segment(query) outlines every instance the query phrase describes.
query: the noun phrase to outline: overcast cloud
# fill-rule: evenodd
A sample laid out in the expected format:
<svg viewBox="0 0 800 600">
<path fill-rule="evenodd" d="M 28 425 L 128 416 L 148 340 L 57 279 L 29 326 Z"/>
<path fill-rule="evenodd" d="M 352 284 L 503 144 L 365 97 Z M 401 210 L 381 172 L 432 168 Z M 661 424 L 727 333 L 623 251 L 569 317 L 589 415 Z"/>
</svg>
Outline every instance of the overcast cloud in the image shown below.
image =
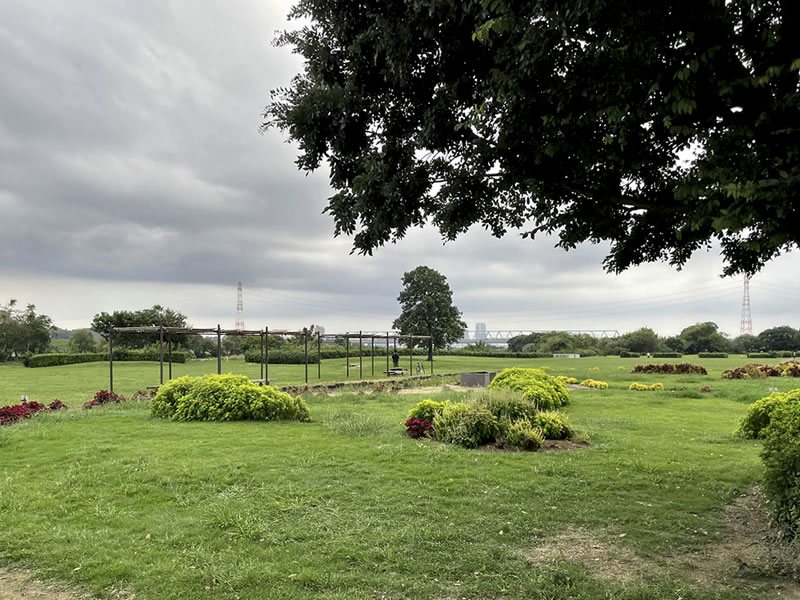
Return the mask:
<svg viewBox="0 0 800 600">
<path fill-rule="evenodd" d="M 294 167 L 295 150 L 278 131 L 259 135 L 260 114 L 272 88 L 287 84 L 301 63 L 286 50 L 271 46 L 275 31 L 287 27 L 288 1 L 86 0 L 29 2 L 0 0 L 0 302 L 12 297 L 35 304 L 61 327 L 85 327 L 96 312 L 140 308 L 158 303 L 183 311 L 194 325 L 234 325 L 236 280 L 244 281 L 245 322 L 250 327 L 295 327 L 320 322 L 329 330 L 387 329 L 396 315 L 401 273 L 424 263 L 446 274 L 470 329 L 480 320 L 491 328 L 550 329 L 587 328 L 629 330 L 646 324 L 665 334 L 697 321 L 714 320 L 728 333 L 738 334 L 742 281 L 718 278 L 723 266 L 716 252 L 699 254 L 682 273 L 663 265 L 649 265 L 615 277 L 602 272 L 605 246 L 586 246 L 569 253 L 554 249 L 552 240 L 495 239 L 479 229 L 444 247 L 434 230 L 415 231 L 402 242 L 365 257 L 350 254 L 350 240 L 332 238 L 333 221 L 321 214 L 330 193 L 325 172 L 306 177 Z M 783 324 L 797 325 L 797 254 L 776 259 L 752 283 L 754 329 Z"/>
</svg>

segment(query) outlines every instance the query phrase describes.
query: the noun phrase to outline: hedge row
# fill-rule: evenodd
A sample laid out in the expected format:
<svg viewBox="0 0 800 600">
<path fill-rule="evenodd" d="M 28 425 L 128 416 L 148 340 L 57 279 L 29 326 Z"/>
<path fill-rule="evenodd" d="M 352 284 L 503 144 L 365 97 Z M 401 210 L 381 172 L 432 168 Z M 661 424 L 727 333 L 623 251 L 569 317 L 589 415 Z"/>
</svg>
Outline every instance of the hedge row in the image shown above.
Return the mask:
<svg viewBox="0 0 800 600">
<path fill-rule="evenodd" d="M 434 354 L 442 356 L 457 356 L 480 357 L 503 358 L 524 358 L 529 359 L 552 358 L 552 353 L 530 352 L 514 352 L 472 351 L 467 351 L 463 349 L 455 350 L 437 350 Z"/>
<path fill-rule="evenodd" d="M 698 358 L 728 358 L 728 354 L 721 352 L 702 352 L 698 354 Z"/>
<path fill-rule="evenodd" d="M 63 353 L 41 354 L 32 355 L 24 359 L 25 366 L 30 368 L 57 366 L 91 362 L 101 362 L 109 360 L 109 353 Z M 120 349 L 113 352 L 114 361 L 159 361 L 159 352 L 151 349 L 137 350 Z M 188 353 L 180 351 L 172 351 L 172 363 L 186 363 Z M 164 357 L 165 363 L 169 358 L 165 351 Z"/>
<path fill-rule="evenodd" d="M 681 358 L 682 354 L 678 352 L 655 352 L 651 354 L 651 357 L 656 358 Z"/>
<path fill-rule="evenodd" d="M 637 358 L 642 357 L 640 353 L 633 352 L 622 351 L 619 356 L 622 358 Z"/>
<path fill-rule="evenodd" d="M 748 358 L 790 358 L 794 357 L 796 353 L 791 351 L 775 351 L 771 352 L 759 352 L 746 354 Z"/>
</svg>

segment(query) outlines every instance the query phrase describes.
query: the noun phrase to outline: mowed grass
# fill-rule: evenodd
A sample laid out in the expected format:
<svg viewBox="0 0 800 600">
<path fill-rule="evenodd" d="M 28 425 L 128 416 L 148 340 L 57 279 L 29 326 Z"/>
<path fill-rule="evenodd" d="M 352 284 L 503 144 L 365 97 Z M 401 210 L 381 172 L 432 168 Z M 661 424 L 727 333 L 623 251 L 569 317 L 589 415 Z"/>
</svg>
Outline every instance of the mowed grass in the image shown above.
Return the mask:
<svg viewBox="0 0 800 600">
<path fill-rule="evenodd" d="M 402 424 L 410 408 L 424 396 L 383 393 L 309 397 L 313 423 L 175 423 L 150 418 L 145 404 L 130 403 L 87 411 L 73 410 L 107 383 L 107 365 L 79 365 L 41 369 L 0 367 L 0 403 L 15 402 L 21 392 L 43 401 L 59 397 L 74 409 L 0 429 L 0 565 L 33 568 L 39 575 L 104 597 L 120 589 L 142 598 L 409 598 L 438 599 L 539 598 L 544 599 L 759 598 L 748 578 L 725 586 L 696 587 L 683 571 L 655 572 L 643 581 L 616 582 L 598 578 L 593 570 L 566 557 L 549 565 L 536 565 L 525 556 L 529 550 L 570 530 L 587 530 L 648 560 L 664 560 L 707 548 L 725 535 L 723 507 L 760 479 L 759 445 L 731 436 L 748 403 L 768 393 L 770 387 L 793 388 L 791 380 L 722 381 L 720 370 L 745 363 L 747 359 L 705 360 L 710 376 L 633 376 L 629 368 L 644 359 L 517 360 L 445 357 L 435 363 L 439 372 L 549 365 L 551 373 L 608 380 L 609 390 L 574 391 L 566 411 L 575 426 L 591 435 L 592 445 L 580 451 L 555 453 L 496 453 L 472 451 L 404 437 Z M 153 382 L 159 367 L 151 363 L 120 363 L 117 389 L 126 394 Z M 302 366 L 274 366 L 279 383 L 301 383 Z M 665 383 L 664 392 L 628 392 L 631 381 Z M 215 372 L 214 362 L 180 364 L 181 373 Z M 332 379 L 344 368 L 344 361 L 327 361 L 322 372 Z M 259 366 L 231 361 L 225 371 L 250 373 Z M 444 392 L 438 398 L 459 398 L 456 392 Z M 698 392 L 706 384 L 713 393 Z"/>
</svg>

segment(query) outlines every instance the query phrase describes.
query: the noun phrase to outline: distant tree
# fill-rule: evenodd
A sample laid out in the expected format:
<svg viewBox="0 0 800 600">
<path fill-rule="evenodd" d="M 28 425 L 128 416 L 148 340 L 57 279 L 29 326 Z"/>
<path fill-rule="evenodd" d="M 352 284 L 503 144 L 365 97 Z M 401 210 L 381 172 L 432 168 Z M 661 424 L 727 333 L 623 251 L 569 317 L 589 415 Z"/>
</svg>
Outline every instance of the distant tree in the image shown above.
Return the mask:
<svg viewBox="0 0 800 600">
<path fill-rule="evenodd" d="M 680 336 L 685 345 L 685 352 L 689 354 L 696 354 L 700 352 L 728 352 L 730 349 L 730 341 L 723 334 L 718 331 L 718 326 L 712 322 L 705 322 L 693 325 L 682 330 Z"/>
<path fill-rule="evenodd" d="M 750 334 L 743 334 L 731 340 L 731 351 L 738 353 L 745 354 L 758 351 L 761 349 L 762 344 L 758 337 Z"/>
<path fill-rule="evenodd" d="M 788 325 L 767 329 L 759 333 L 757 337 L 761 345 L 761 349 L 767 351 L 792 350 L 797 349 L 796 342 L 796 338 L 798 331 Z"/>
<path fill-rule="evenodd" d="M 86 329 L 73 330 L 69 345 L 72 352 L 95 352 L 96 344 L 94 336 L 91 330 Z"/>
<path fill-rule="evenodd" d="M 523 350 L 526 352 L 534 352 L 537 344 L 541 341 L 546 334 L 542 333 L 531 333 L 533 334 L 522 335 L 513 337 L 508 340 L 507 345 L 510 352 L 522 352 L 523 348 L 532 346 L 534 350 Z"/>
<path fill-rule="evenodd" d="M 575 341 L 570 335 L 564 332 L 559 332 L 557 333 L 547 334 L 545 338 L 537 345 L 537 352 L 548 353 L 546 354 L 572 352 L 576 346 Z"/>
<path fill-rule="evenodd" d="M 643 327 L 635 331 L 622 335 L 619 343 L 631 352 L 646 353 L 656 352 L 660 344 L 657 334 L 650 328 Z"/>
<path fill-rule="evenodd" d="M 104 312 L 95 315 L 90 328 L 99 334 L 107 341 L 110 327 L 144 327 L 153 326 L 176 327 L 186 327 L 186 317 L 182 313 L 155 304 L 153 307 L 136 311 L 115 311 L 111 314 Z M 137 334 L 119 333 L 114 336 L 114 343 L 131 348 L 142 348 L 159 341 L 159 334 Z M 174 337 L 175 341 L 183 341 L 178 337 Z"/>
<path fill-rule="evenodd" d="M 12 358 L 20 358 L 28 353 L 39 353 L 46 352 L 51 340 L 51 335 L 54 329 L 52 321 L 48 316 L 36 313 L 35 305 L 29 303 L 24 310 L 17 308 L 16 300 L 12 299 L 5 305 L 0 305 L 0 360 L 6 361 Z"/>
<path fill-rule="evenodd" d="M 461 313 L 453 303 L 452 293 L 445 276 L 426 266 L 420 266 L 402 275 L 403 289 L 398 297 L 402 314 L 393 322 L 393 328 L 398 329 L 403 336 L 413 334 L 430 336 L 436 349 L 445 348 L 463 337 L 467 325 L 461 318 Z"/>
<path fill-rule="evenodd" d="M 675 352 L 684 353 L 686 349 L 686 345 L 683 339 L 679 336 L 672 336 L 663 339 L 662 344 L 668 351 Z"/>
</svg>

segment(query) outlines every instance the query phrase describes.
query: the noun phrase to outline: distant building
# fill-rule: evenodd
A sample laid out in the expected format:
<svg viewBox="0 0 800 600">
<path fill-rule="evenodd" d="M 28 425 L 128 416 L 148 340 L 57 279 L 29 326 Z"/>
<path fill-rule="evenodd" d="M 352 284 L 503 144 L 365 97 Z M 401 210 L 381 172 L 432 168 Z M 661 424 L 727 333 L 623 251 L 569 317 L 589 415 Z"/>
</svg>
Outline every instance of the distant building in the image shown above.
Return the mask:
<svg viewBox="0 0 800 600">
<path fill-rule="evenodd" d="M 475 341 L 482 340 L 487 340 L 487 327 L 485 323 L 476 323 L 475 328 Z"/>
<path fill-rule="evenodd" d="M 314 325 L 314 327 L 315 331 L 319 333 L 320 335 L 324 335 L 325 333 L 325 328 L 321 325 Z"/>
</svg>

